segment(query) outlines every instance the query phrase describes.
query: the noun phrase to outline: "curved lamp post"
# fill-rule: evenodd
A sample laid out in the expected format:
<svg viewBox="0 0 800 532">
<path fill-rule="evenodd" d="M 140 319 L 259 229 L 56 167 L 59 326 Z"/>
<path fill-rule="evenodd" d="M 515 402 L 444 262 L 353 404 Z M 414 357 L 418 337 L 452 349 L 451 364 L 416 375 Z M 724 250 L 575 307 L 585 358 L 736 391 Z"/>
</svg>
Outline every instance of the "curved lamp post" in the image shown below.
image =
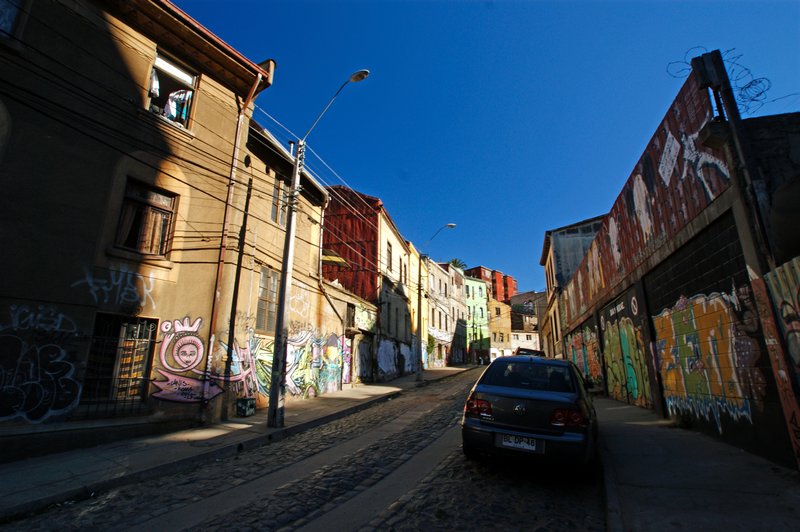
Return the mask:
<svg viewBox="0 0 800 532">
<path fill-rule="evenodd" d="M 288 352 L 288 317 L 290 293 L 292 282 L 296 225 L 295 216 L 300 195 L 300 180 L 303 168 L 305 143 L 306 139 L 343 89 L 348 83 L 361 81 L 370 75 L 368 70 L 359 70 L 351 75 L 339 88 L 302 138 L 298 139 L 295 155 L 291 190 L 288 197 L 286 228 L 275 330 L 275 340 L 272 363 L 267 423 L 267 427 L 284 427 L 284 409 L 286 382 L 286 363 Z"/>
<path fill-rule="evenodd" d="M 427 263 L 427 256 L 420 251 L 420 255 L 418 265 L 418 300 L 417 317 L 418 319 L 417 328 L 419 340 L 417 365 L 416 372 L 416 381 L 421 382 L 423 379 L 423 342 L 422 319 L 422 296 L 423 284 L 421 275 L 422 273 L 422 263 L 424 259 Z M 445 228 L 452 229 L 456 227 L 456 223 L 447 223 L 439 228 L 428 240 L 425 245 L 426 248 L 435 237 Z"/>
</svg>

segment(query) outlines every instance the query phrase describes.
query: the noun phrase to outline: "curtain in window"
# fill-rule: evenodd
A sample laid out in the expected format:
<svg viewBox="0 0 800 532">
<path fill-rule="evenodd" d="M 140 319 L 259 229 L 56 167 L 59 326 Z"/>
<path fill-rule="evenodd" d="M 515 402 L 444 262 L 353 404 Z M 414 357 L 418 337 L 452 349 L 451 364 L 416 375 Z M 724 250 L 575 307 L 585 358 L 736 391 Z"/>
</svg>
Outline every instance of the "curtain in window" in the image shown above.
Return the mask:
<svg viewBox="0 0 800 532">
<path fill-rule="evenodd" d="M 136 243 L 138 239 L 138 235 L 132 235 L 132 229 L 138 210 L 136 205 L 129 203 L 124 203 L 117 234 L 117 242 L 125 247 L 136 248 Z"/>
</svg>

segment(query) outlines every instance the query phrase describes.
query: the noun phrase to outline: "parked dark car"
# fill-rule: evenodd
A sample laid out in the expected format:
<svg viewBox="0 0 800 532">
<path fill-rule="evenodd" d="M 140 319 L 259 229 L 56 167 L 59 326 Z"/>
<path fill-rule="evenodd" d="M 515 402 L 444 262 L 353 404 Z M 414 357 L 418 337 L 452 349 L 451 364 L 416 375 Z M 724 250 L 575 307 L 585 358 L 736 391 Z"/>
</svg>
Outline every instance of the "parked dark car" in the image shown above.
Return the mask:
<svg viewBox="0 0 800 532">
<path fill-rule="evenodd" d="M 594 464 L 597 450 L 598 426 L 595 410 L 583 378 L 573 363 L 565 360 L 520 355 L 498 358 L 486 368 L 472 389 L 467 399 L 461 423 L 463 450 L 468 459 L 483 453 L 499 455 L 522 455 L 546 461 L 559 461 L 589 468 Z"/>
</svg>

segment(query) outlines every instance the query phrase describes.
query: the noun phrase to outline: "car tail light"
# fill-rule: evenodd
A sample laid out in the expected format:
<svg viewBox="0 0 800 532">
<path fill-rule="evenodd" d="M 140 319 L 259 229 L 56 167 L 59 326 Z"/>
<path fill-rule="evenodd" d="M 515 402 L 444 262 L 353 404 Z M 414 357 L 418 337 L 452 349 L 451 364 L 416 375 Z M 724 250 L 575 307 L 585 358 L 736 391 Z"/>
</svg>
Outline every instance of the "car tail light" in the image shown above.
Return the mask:
<svg viewBox="0 0 800 532">
<path fill-rule="evenodd" d="M 489 401 L 481 399 L 476 399 L 471 397 L 466 402 L 464 411 L 469 414 L 481 417 L 492 417 L 493 413 L 491 404 Z"/>
<path fill-rule="evenodd" d="M 584 427 L 588 425 L 588 422 L 586 417 L 580 409 L 555 409 L 551 415 L 550 421 L 551 425 L 558 427 Z"/>
</svg>

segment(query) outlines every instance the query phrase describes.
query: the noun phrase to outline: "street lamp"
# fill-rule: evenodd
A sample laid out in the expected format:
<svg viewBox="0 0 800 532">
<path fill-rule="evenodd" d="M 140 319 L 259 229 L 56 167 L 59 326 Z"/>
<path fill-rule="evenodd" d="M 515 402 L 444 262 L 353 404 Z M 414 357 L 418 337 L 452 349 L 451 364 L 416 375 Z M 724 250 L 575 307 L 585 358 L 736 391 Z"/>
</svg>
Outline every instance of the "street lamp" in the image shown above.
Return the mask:
<svg viewBox="0 0 800 532">
<path fill-rule="evenodd" d="M 287 199 L 287 211 L 286 228 L 275 329 L 275 340 L 272 365 L 267 423 L 267 427 L 284 427 L 285 382 L 286 362 L 288 355 L 288 344 L 289 302 L 293 271 L 295 232 L 295 216 L 300 195 L 300 182 L 304 160 L 305 141 L 314 128 L 347 84 L 361 81 L 370 75 L 368 70 L 359 70 L 351 75 L 339 88 L 302 138 L 298 140 L 295 153 L 291 189 Z"/>
<path fill-rule="evenodd" d="M 418 306 L 417 310 L 418 318 L 417 331 L 419 340 L 417 365 L 416 372 L 416 381 L 421 382 L 423 379 L 423 342 L 422 319 L 422 289 L 423 287 L 421 273 L 422 275 L 422 260 L 427 261 L 427 256 L 421 253 L 422 249 L 420 249 L 418 264 Z M 428 240 L 425 245 L 425 249 L 435 237 L 445 228 L 450 229 L 457 227 L 455 223 L 447 223 L 439 228 Z"/>
</svg>

